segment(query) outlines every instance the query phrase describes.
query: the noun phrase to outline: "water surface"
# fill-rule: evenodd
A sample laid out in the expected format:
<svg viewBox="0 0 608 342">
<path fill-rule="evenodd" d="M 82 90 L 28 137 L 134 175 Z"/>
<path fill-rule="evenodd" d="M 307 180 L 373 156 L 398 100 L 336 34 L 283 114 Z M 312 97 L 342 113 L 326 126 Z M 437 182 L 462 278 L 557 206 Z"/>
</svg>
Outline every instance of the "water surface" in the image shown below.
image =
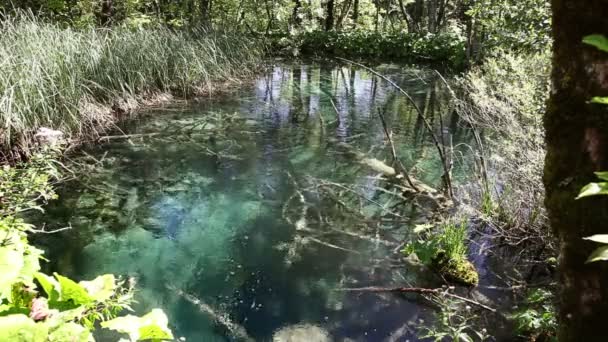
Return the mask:
<svg viewBox="0 0 608 342">
<path fill-rule="evenodd" d="M 115 139 L 96 147 L 84 149 L 74 157 L 98 161 L 89 174 L 60 188 L 60 200 L 49 206 L 46 221 L 51 228 L 71 224 L 73 230 L 41 240 L 52 262 L 48 268 L 80 280 L 108 272 L 138 279 L 136 312 L 141 313 L 158 306 L 168 313 L 175 336 L 192 341 L 230 341 L 243 339 L 243 335 L 217 322 L 218 316 L 240 325 L 252 340 L 269 341 L 278 329 L 297 324 L 318 325 L 335 341 L 395 341 L 416 340 L 419 321 L 432 319 L 434 307 L 420 298 L 345 292 L 338 289 L 367 286 L 438 286 L 436 276 L 402 261 L 397 247 L 415 225 L 427 219 L 412 203 L 391 203 L 404 215 L 381 221 L 392 208 L 377 208 L 383 200 L 376 173 L 354 162 L 337 147 L 341 141 L 382 160 L 389 160 L 389 147 L 378 113 L 382 113 L 394 133 L 399 157 L 416 177 L 433 186 L 439 186 L 442 169 L 435 148 L 411 104 L 386 83 L 363 70 L 343 66 L 310 64 L 302 65 L 278 65 L 238 91 L 193 103 L 157 109 L 120 127 L 127 134 L 144 134 L 146 138 Z M 461 128 L 434 73 L 424 69 L 386 65 L 379 67 L 412 95 L 439 135 L 443 131 L 456 147 L 454 173 L 457 183 L 472 173 L 469 149 L 458 143 L 471 141 L 468 130 Z M 319 194 L 326 188 L 362 214 L 350 219 L 343 208 Z M 328 183 L 348 184 L 364 195 L 355 201 L 354 195 Z M 200 299 L 206 306 L 207 312 L 179 295 L 178 290 Z M 168 137 L 166 132 L 180 132 Z"/>
</svg>

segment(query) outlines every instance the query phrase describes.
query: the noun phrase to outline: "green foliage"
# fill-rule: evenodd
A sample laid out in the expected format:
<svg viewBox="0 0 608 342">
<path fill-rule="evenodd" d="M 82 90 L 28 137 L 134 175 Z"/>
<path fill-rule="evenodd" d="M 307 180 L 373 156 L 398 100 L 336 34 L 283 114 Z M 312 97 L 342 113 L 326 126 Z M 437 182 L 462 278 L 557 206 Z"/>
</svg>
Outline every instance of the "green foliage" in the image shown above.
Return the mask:
<svg viewBox="0 0 608 342">
<path fill-rule="evenodd" d="M 596 34 L 594 35 L 590 35 L 583 38 L 583 43 L 593 46 L 602 51 L 607 52 L 608 52 L 608 38 L 602 35 Z"/>
<path fill-rule="evenodd" d="M 422 325 L 421 328 L 423 338 L 438 342 L 444 341 L 465 342 L 482 341 L 491 340 L 485 329 L 478 331 L 475 327 L 478 316 L 474 314 L 468 306 L 463 307 L 454 301 L 442 297 L 435 300 L 440 307 L 436 320 L 433 326 Z"/>
<path fill-rule="evenodd" d="M 576 199 L 593 196 L 602 195 L 608 195 L 608 182 L 597 182 L 599 183 L 592 182 L 583 187 L 579 193 Z M 605 172 L 595 172 L 596 176 L 602 180 L 608 181 L 608 174 Z"/>
<path fill-rule="evenodd" d="M 354 56 L 358 58 L 398 60 L 402 62 L 428 62 L 443 63 L 456 69 L 463 68 L 465 57 L 465 45 L 464 38 L 454 33 L 442 33 L 436 34 L 428 33 L 423 35 L 414 33 L 397 33 L 391 34 L 364 30 L 344 31 L 321 31 L 317 30 L 294 35 L 276 36 L 272 39 L 274 47 L 272 50 L 290 54 L 333 56 Z"/>
<path fill-rule="evenodd" d="M 555 308 L 553 304 L 553 293 L 542 289 L 536 289 L 529 292 L 523 308 L 510 317 L 515 322 L 517 331 L 520 335 L 530 337 L 534 340 L 542 340 L 557 341 L 556 335 L 557 333 L 557 321 L 555 313 Z"/>
<path fill-rule="evenodd" d="M 92 332 L 97 322 L 116 322 L 116 316 L 126 309 L 130 309 L 133 292 L 133 283 L 120 280 L 111 275 L 102 275 L 90 281 L 82 281 L 78 283 L 66 277 L 56 274 L 52 277 L 40 272 L 40 261 L 43 252 L 28 243 L 28 233 L 34 233 L 35 229 L 19 218 L 13 217 L 19 212 L 35 208 L 40 210 L 40 203 L 56 197 L 48 181 L 57 175 L 52 158 L 43 153 L 35 154 L 31 163 L 14 167 L 4 166 L 0 172 L 0 187 L 2 194 L 3 209 L 0 213 L 0 341 L 36 342 L 93 341 Z M 167 318 L 161 310 L 157 309 L 139 319 L 130 315 L 126 317 L 139 329 L 137 334 L 127 331 L 132 341 L 148 339 L 160 340 L 173 338 L 167 326 Z"/>
<path fill-rule="evenodd" d="M 480 24 L 484 37 L 482 43 L 486 49 L 491 51 L 490 54 L 494 56 L 500 56 L 500 50 L 496 50 L 497 47 L 510 51 L 516 50 L 523 52 L 543 52 L 551 42 L 551 15 L 549 3 L 543 0 L 481 0 L 473 2 L 468 14 Z"/>
<path fill-rule="evenodd" d="M 146 340 L 160 340 L 173 339 L 172 333 L 167 326 L 168 324 L 168 319 L 162 310 L 156 309 L 141 317 L 129 315 L 123 317 L 119 317 L 101 324 L 105 328 L 128 334 L 131 340 L 131 341 Z"/>
</svg>

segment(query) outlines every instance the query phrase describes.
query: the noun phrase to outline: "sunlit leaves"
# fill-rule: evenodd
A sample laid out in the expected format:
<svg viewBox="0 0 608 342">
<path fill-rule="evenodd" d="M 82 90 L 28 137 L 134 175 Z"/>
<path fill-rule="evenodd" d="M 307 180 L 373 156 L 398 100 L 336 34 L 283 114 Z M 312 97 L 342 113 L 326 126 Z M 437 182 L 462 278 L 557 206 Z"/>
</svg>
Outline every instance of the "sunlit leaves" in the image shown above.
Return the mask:
<svg viewBox="0 0 608 342">
<path fill-rule="evenodd" d="M 83 342 L 94 341 L 91 333 L 89 330 L 82 326 L 72 322 L 67 323 L 62 325 L 57 329 L 52 332 L 48 337 L 48 342 L 62 342 L 66 341 L 77 342 Z"/>
<path fill-rule="evenodd" d="M 87 291 L 83 286 L 66 277 L 59 275 L 55 273 L 55 276 L 59 283 L 60 287 L 60 297 L 61 301 L 71 301 L 78 305 L 87 305 L 92 303 L 94 299 Z"/>
<path fill-rule="evenodd" d="M 169 340 L 174 338 L 168 327 L 168 319 L 162 310 L 158 309 L 153 309 L 151 312 L 141 317 L 130 315 L 113 319 L 109 321 L 101 323 L 102 327 L 122 333 L 128 334 L 131 341 L 144 340 Z"/>
<path fill-rule="evenodd" d="M 608 246 L 601 246 L 592 252 L 592 253 L 589 257 L 586 262 L 587 263 L 598 261 L 604 261 L 608 260 Z"/>
<path fill-rule="evenodd" d="M 98 277 L 91 281 L 82 281 L 78 284 L 83 287 L 94 300 L 99 301 L 104 301 L 110 298 L 115 293 L 116 287 L 116 280 L 113 274 L 106 274 Z"/>
<path fill-rule="evenodd" d="M 23 233 L 17 230 L 0 231 L 0 241 L 4 241 L 0 246 L 0 302 L 4 299 L 11 301 L 11 293 L 13 284 L 18 283 L 22 283 L 25 285 L 33 285 L 33 278 L 35 273 L 40 269 L 39 260 L 42 251 L 28 244 Z"/>
<path fill-rule="evenodd" d="M 608 195 L 608 183 L 604 182 L 600 182 L 602 183 L 590 183 L 583 187 L 580 192 L 576 199 L 587 197 L 601 195 Z"/>
<path fill-rule="evenodd" d="M 607 38 L 603 35 L 597 34 L 593 34 L 595 35 L 591 35 L 584 37 L 583 42 L 584 43 L 593 46 L 602 51 L 607 52 L 608 52 L 608 38 Z"/>
<path fill-rule="evenodd" d="M 597 234 L 599 235 L 594 235 L 583 239 L 588 240 L 600 243 L 608 244 L 608 234 Z"/>
<path fill-rule="evenodd" d="M 35 322 L 25 315 L 21 314 L 16 314 L 3 317 L 0 317 L 0 341 L 23 342 L 47 342 L 48 328 L 45 324 Z"/>
<path fill-rule="evenodd" d="M 593 103 L 599 104 L 608 105 L 608 97 L 593 97 L 590 102 Z"/>
</svg>

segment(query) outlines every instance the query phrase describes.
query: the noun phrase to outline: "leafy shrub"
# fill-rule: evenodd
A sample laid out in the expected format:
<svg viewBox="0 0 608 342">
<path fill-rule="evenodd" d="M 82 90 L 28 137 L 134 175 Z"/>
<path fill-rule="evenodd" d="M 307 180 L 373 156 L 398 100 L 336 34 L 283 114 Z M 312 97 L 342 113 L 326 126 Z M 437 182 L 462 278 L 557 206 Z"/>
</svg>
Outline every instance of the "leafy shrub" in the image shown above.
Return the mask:
<svg viewBox="0 0 608 342">
<path fill-rule="evenodd" d="M 2 203 L 0 214 L 0 341 L 93 341 L 92 332 L 97 322 L 102 322 L 100 326 L 130 335 L 131 341 L 150 339 L 161 340 L 174 338 L 167 326 L 167 318 L 161 310 L 156 309 L 141 319 L 133 316 L 117 317 L 123 310 L 128 309 L 132 301 L 134 282 L 117 279 L 111 274 L 102 275 L 90 281 L 77 282 L 55 273 L 52 277 L 40 272 L 40 260 L 44 252 L 28 243 L 28 234 L 37 232 L 35 228 L 16 216 L 20 212 L 33 209 L 42 210 L 40 204 L 56 196 L 49 182 L 56 174 L 51 157 L 41 153 L 34 156 L 31 164 L 16 167 L 4 166 L 0 171 L 0 199 Z"/>
</svg>

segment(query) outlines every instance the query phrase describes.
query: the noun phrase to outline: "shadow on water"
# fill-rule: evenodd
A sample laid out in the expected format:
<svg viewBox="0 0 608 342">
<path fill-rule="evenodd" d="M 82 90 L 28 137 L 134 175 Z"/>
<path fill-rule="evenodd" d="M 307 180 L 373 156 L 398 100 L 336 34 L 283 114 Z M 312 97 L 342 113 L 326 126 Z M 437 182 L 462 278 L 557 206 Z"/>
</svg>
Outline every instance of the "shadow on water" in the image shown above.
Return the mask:
<svg viewBox="0 0 608 342">
<path fill-rule="evenodd" d="M 416 285 L 436 286 L 436 279 L 414 267 L 398 263 L 394 249 L 418 218 L 415 209 L 405 222 L 379 228 L 368 240 L 342 235 L 328 236 L 328 245 L 304 238 L 284 218 L 283 204 L 293 196 L 297 184 L 304 182 L 308 176 L 339 182 L 367 184 L 374 175 L 341 155 L 329 141 L 344 141 L 387 161 L 389 151 L 377 112 L 382 107 L 397 139 L 398 151 L 405 165 L 420 179 L 434 186 L 440 185 L 441 163 L 421 122 L 410 104 L 387 84 L 363 70 L 333 65 L 278 65 L 257 80 L 254 85 L 227 96 L 181 107 L 161 108 L 121 127 L 128 133 L 152 133 L 172 125 L 187 125 L 206 115 L 238 113 L 238 117 L 221 136 L 207 135 L 202 142 L 195 137 L 176 143 L 152 139 L 132 140 L 118 139 L 80 152 L 95 157 L 101 165 L 83 179 L 67 183 L 60 191 L 60 200 L 49 206 L 45 221 L 49 227 L 74 226 L 69 232 L 40 238 L 50 260 L 49 269 L 82 280 L 104 272 L 136 277 L 140 288 L 135 309 L 140 312 L 159 306 L 168 313 L 176 336 L 183 336 L 190 341 L 216 341 L 239 340 L 224 327 L 218 326 L 212 317 L 167 287 L 177 288 L 200 299 L 217 313 L 243 326 L 252 340 L 267 341 L 282 327 L 305 323 L 322 327 L 337 341 L 389 341 L 416 340 L 415 323 L 432 316 L 433 308 L 423 301 L 388 295 L 343 293 L 334 289 L 347 287 Z M 440 115 L 455 143 L 471 141 L 469 133 L 449 110 L 446 94 L 434 74 L 426 70 L 387 65 L 379 68 L 410 92 L 426 116 L 437 126 Z M 454 171 L 456 181 L 466 180 L 471 173 L 470 150 L 462 146 Z M 347 220 L 335 220 L 336 228 L 350 228 Z M 374 235 L 394 244 L 386 245 L 374 241 Z M 208 149 L 223 152 L 210 155 Z"/>
</svg>

